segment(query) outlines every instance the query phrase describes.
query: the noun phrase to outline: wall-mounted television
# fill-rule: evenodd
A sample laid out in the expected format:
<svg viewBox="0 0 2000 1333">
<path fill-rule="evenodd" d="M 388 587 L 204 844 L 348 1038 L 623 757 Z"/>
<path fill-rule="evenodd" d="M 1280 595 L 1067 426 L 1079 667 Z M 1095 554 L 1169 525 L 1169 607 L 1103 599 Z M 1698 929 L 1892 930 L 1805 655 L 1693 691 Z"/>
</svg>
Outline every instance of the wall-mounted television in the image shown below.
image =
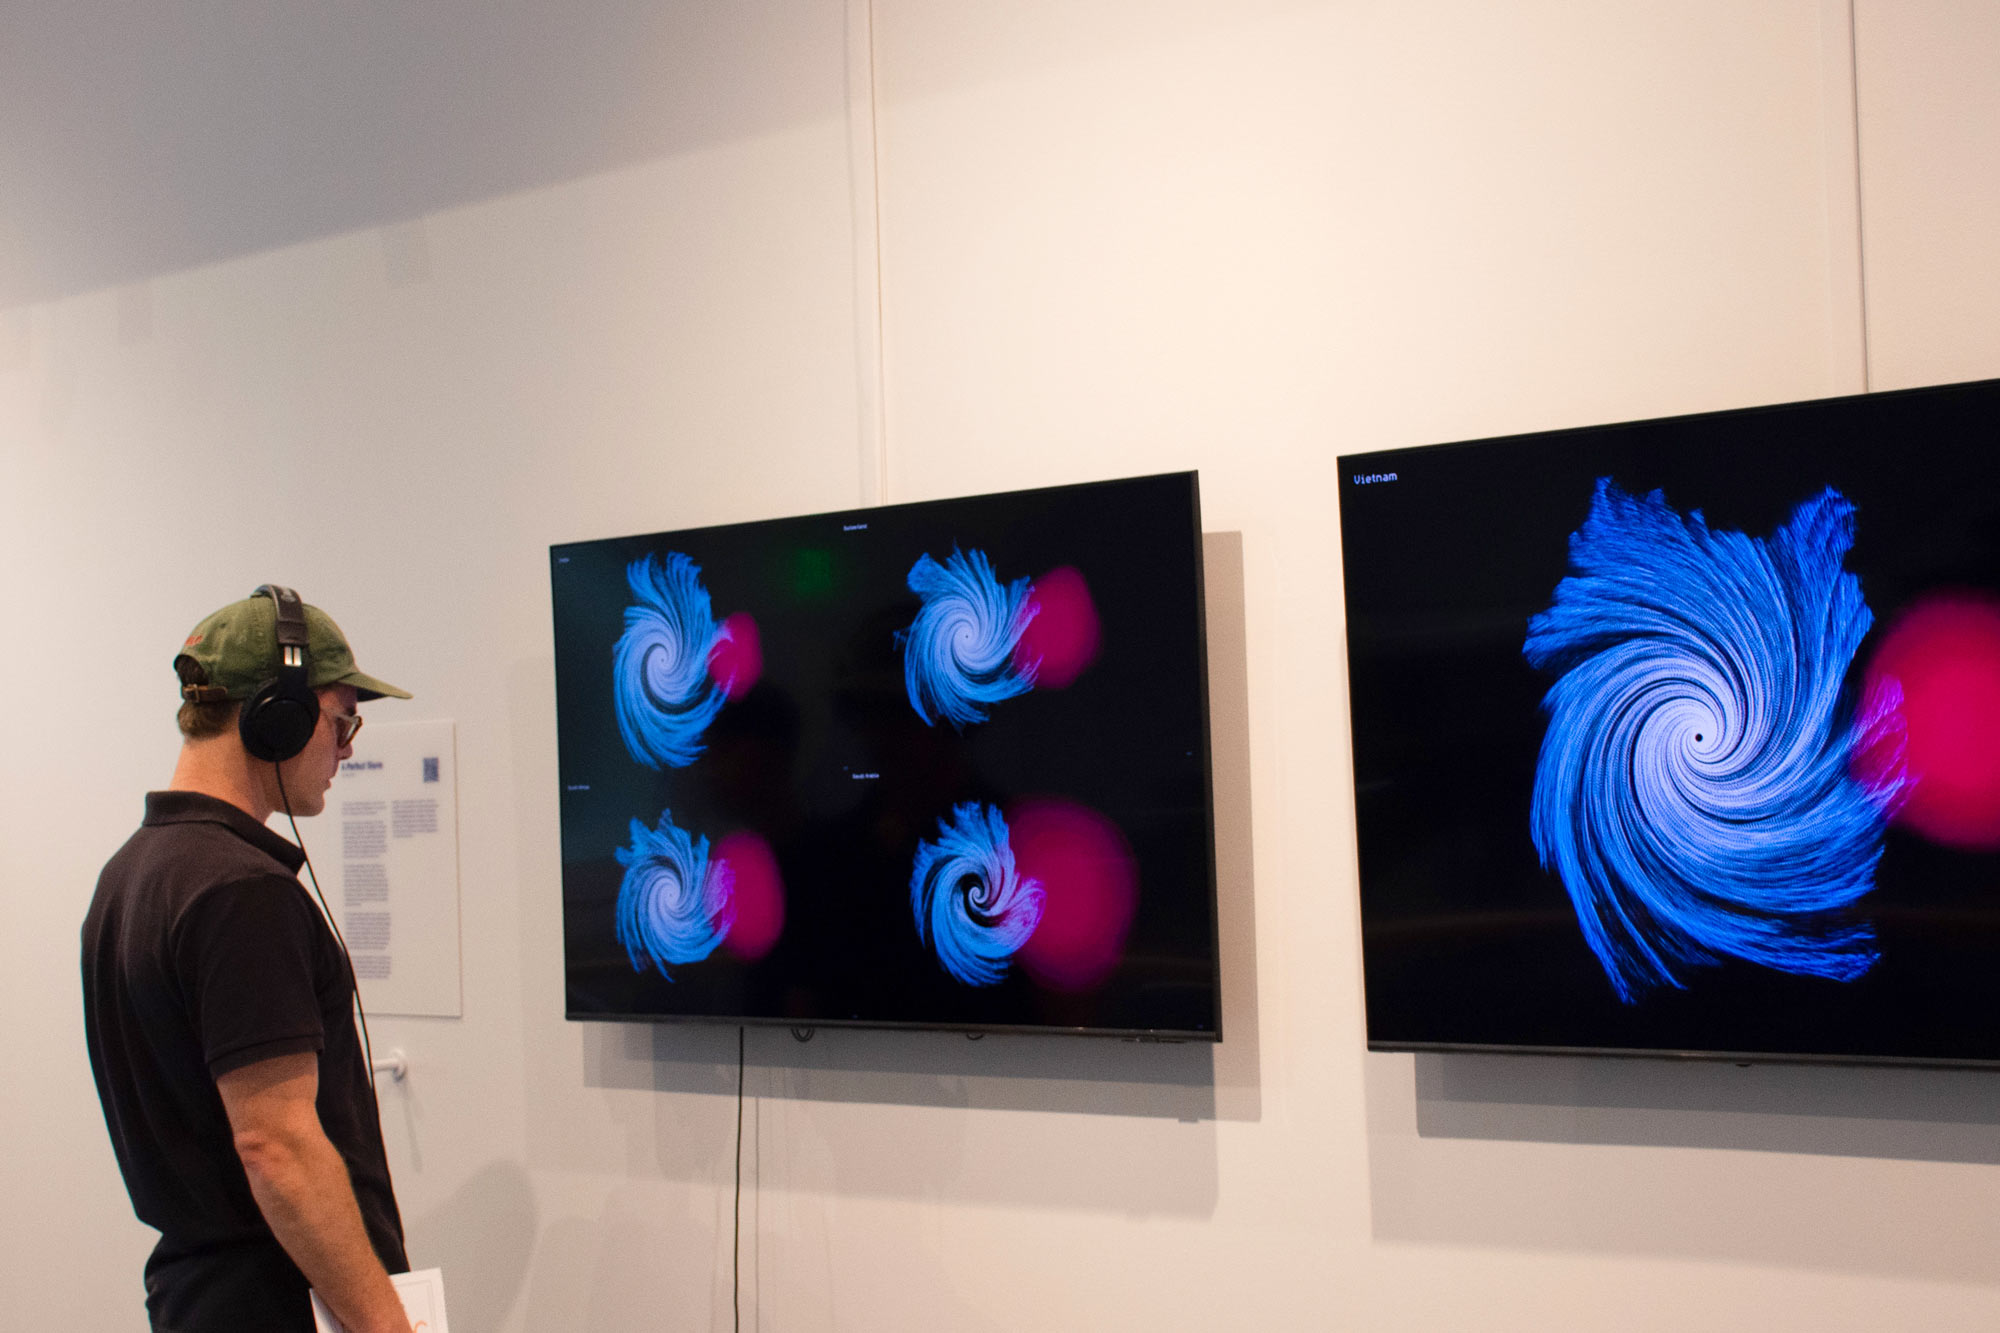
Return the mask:
<svg viewBox="0 0 2000 1333">
<path fill-rule="evenodd" d="M 2000 1061 L 2000 380 L 1342 457 L 1339 473 L 1367 1025 L 1371 1049 L 1551 1051 L 1952 1064 Z"/>
<path fill-rule="evenodd" d="M 1220 1021 L 1199 502 L 1193 472 L 563 544 L 551 547 L 567 1013 L 571 1019 L 677 1020 L 1085 1033 L 1217 1041 Z"/>
</svg>

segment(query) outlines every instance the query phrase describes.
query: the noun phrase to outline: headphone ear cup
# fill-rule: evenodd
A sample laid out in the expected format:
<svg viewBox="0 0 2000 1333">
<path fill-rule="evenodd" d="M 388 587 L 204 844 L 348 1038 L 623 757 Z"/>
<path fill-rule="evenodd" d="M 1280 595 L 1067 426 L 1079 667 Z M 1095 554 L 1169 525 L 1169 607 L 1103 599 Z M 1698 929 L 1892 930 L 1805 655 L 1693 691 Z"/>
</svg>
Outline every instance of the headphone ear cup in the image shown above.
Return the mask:
<svg viewBox="0 0 2000 1333">
<path fill-rule="evenodd" d="M 286 690 L 283 680 L 274 680 L 261 687 L 243 706 L 239 715 L 239 732 L 246 750 L 257 759 L 275 763 L 294 757 L 306 747 L 318 725 L 320 714 L 317 698 L 308 690 Z"/>
</svg>

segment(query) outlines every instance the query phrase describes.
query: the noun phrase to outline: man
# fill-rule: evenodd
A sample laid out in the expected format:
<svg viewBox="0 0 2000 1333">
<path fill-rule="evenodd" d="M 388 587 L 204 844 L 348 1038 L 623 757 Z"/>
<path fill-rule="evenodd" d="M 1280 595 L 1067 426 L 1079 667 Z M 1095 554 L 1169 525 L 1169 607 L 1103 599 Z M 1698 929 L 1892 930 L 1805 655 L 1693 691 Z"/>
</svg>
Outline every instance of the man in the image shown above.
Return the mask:
<svg viewBox="0 0 2000 1333">
<path fill-rule="evenodd" d="M 358 701 L 410 694 L 360 672 L 338 626 L 287 589 L 268 587 L 207 617 L 188 638 L 174 665 L 182 686 L 182 748 L 169 790 L 147 794 L 144 824 L 104 868 L 82 931 L 82 972 L 88 1048 L 108 1128 L 136 1214 L 162 1234 L 144 1269 L 151 1327 L 176 1333 L 312 1330 L 309 1283 L 353 1333 L 410 1332 L 388 1273 L 408 1268 L 372 1090 L 352 1017 L 353 975 L 322 914 L 296 876 L 304 853 L 264 825 L 274 811 L 316 815 L 361 723 Z"/>
</svg>

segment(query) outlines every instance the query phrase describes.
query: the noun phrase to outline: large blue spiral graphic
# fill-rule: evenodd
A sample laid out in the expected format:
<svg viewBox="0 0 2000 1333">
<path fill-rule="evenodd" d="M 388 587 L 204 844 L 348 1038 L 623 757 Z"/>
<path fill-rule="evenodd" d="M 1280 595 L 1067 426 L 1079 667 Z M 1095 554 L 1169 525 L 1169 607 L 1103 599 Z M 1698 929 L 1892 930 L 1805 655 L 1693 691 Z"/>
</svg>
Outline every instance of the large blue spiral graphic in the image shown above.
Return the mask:
<svg viewBox="0 0 2000 1333">
<path fill-rule="evenodd" d="M 957 729 L 986 720 L 988 706 L 1030 690 L 1036 677 L 1032 665 L 1017 669 L 1011 657 L 1026 627 L 1036 614 L 1026 577 L 1001 586 L 982 550 L 954 551 L 942 565 L 927 554 L 920 556 L 907 575 L 908 588 L 924 600 L 913 625 L 898 635 L 903 646 L 906 686 L 913 708 L 928 726 L 944 720 Z"/>
<path fill-rule="evenodd" d="M 703 751 L 702 735 L 723 705 L 727 693 L 709 677 L 709 654 L 721 632 L 712 613 L 710 595 L 700 580 L 700 568 L 685 554 L 669 553 L 663 558 L 652 554 L 629 565 L 626 578 L 636 602 L 624 614 L 625 628 L 614 649 L 614 697 L 617 721 L 626 746 L 635 761 L 657 769 L 688 766 Z"/>
<path fill-rule="evenodd" d="M 625 870 L 617 903 L 616 932 L 637 972 L 653 966 L 671 981 L 667 966 L 698 962 L 708 957 L 734 925 L 733 878 L 725 862 L 711 861 L 709 839 L 692 836 L 672 822 L 671 812 L 663 812 L 652 829 L 636 818 L 630 822 L 630 842 L 614 854 Z"/>
<path fill-rule="evenodd" d="M 1543 865 L 1560 875 L 1585 936 L 1621 1001 L 1633 1004 L 1654 986 L 1683 987 L 1685 972 L 1735 957 L 1781 971 L 1846 981 L 1865 973 L 1878 957 L 1872 925 L 1850 911 L 1871 888 L 1895 783 L 1869 789 L 1848 774 L 1857 731 L 1843 702 L 1843 679 L 1872 618 L 1855 577 L 1841 568 L 1854 537 L 1855 507 L 1832 488 L 1807 501 L 1769 539 L 1710 529 L 1700 511 L 1680 516 L 1659 492 L 1636 498 L 1599 479 L 1588 515 L 1569 543 L 1570 574 L 1558 583 L 1552 607 L 1530 619 L 1524 652 L 1531 665 L 1561 673 L 1542 703 L 1548 717 L 1534 788 L 1530 830 Z"/>
<path fill-rule="evenodd" d="M 947 972 L 969 986 L 991 986 L 1004 979 L 1010 960 L 1040 925 L 1045 901 L 1042 884 L 1018 874 L 1005 820 L 996 807 L 967 803 L 955 806 L 949 820 L 939 820 L 939 840 L 919 842 L 910 886 L 912 907 L 919 939 L 930 946 Z"/>
</svg>

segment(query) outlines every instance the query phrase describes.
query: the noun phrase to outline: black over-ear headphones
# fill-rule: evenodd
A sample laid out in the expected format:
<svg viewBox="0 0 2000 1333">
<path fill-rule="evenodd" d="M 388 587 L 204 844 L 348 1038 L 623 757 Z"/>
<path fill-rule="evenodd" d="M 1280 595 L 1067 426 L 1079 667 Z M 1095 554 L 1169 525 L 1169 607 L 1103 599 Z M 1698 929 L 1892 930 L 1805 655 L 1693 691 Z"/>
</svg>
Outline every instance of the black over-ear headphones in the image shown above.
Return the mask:
<svg viewBox="0 0 2000 1333">
<path fill-rule="evenodd" d="M 269 595 L 276 609 L 276 676 L 263 684 L 244 702 L 239 715 L 239 732 L 247 753 L 260 760 L 280 762 L 301 753 L 318 727 L 321 709 L 317 697 L 308 685 L 308 634 L 303 604 L 295 590 L 267 583 L 253 590 L 252 598 Z"/>
</svg>

